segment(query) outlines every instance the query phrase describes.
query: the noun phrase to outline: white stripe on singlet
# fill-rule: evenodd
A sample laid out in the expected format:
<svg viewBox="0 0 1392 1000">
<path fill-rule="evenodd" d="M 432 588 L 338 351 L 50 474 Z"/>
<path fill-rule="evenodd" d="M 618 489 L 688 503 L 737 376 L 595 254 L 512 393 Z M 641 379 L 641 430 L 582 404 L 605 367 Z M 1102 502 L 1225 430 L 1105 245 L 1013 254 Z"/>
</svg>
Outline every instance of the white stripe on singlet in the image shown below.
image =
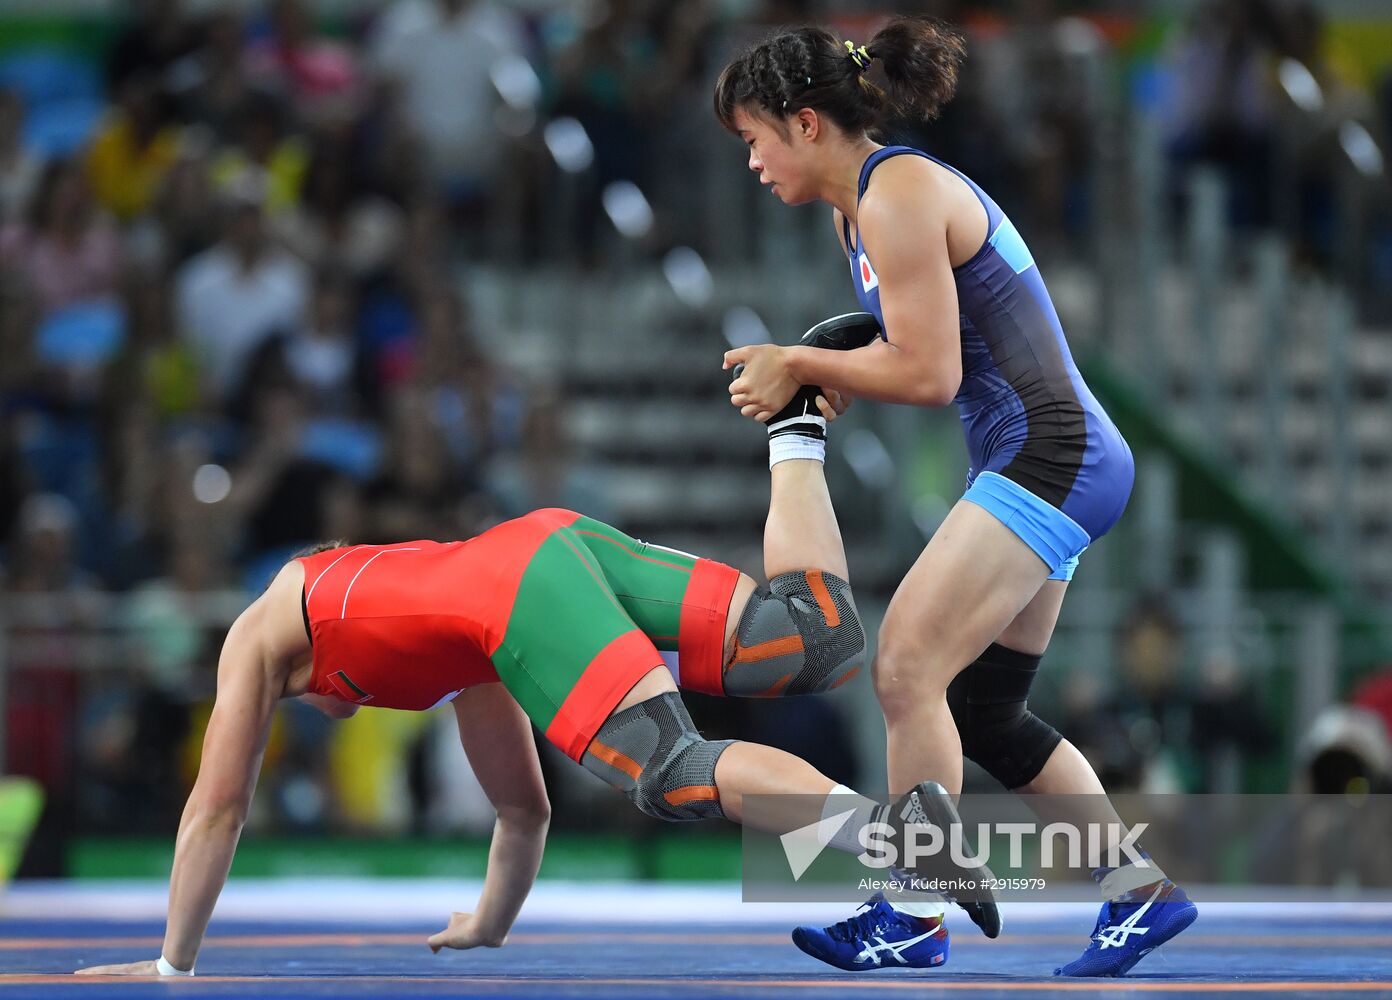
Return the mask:
<svg viewBox="0 0 1392 1000">
<path fill-rule="evenodd" d="M 315 580 L 306 593 L 305 600 L 307 605 L 314 591 L 318 584 L 331 569 L 341 560 L 362 546 L 353 546 L 346 550 L 323 570 Z"/>
<path fill-rule="evenodd" d="M 385 549 L 376 553 L 366 561 L 354 576 L 345 592 L 340 618 L 346 618 L 346 607 L 350 591 L 358 578 L 367 567 L 380 555 L 394 552 L 415 551 L 420 551 L 420 547 L 404 547 L 393 549 Z"/>
</svg>

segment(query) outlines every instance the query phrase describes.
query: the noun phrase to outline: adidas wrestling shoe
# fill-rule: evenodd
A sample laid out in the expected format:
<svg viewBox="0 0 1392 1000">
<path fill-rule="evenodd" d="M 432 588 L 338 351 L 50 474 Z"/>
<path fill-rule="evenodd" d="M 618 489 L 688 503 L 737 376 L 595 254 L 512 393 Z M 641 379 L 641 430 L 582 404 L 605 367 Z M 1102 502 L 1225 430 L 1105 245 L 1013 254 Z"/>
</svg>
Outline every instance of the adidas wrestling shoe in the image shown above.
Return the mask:
<svg viewBox="0 0 1392 1000">
<path fill-rule="evenodd" d="M 878 322 L 872 314 L 867 312 L 853 312 L 832 317 L 815 325 L 804 333 L 800 339 L 800 345 L 825 349 L 846 351 L 866 346 L 879 337 L 881 332 Z"/>
<path fill-rule="evenodd" d="M 867 345 L 880 336 L 880 328 L 872 313 L 856 312 L 832 317 L 815 325 L 803 334 L 799 341 L 799 345 L 841 351 L 856 349 Z M 826 422 L 816 405 L 816 398 L 824 392 L 819 386 L 802 386 L 786 406 L 770 418 L 766 425 L 768 436 L 772 438 L 787 434 L 796 434 L 826 440 Z M 738 378 L 744 369 L 742 364 L 733 369 L 733 377 Z"/>
<path fill-rule="evenodd" d="M 960 867 L 951 857 L 951 850 L 932 855 L 925 863 L 896 868 L 896 873 L 902 869 L 909 875 L 939 883 L 941 894 L 962 908 L 988 938 L 997 938 L 1001 932 L 1002 920 L 992 889 L 995 878 L 988 866 L 983 863 Z M 962 821 L 950 794 L 937 782 L 928 781 L 919 784 L 900 798 L 893 806 L 889 821 L 897 825 L 933 825 L 946 834 L 951 829 L 963 830 Z M 968 854 L 971 847 L 963 843 L 961 853 Z"/>
<path fill-rule="evenodd" d="M 923 918 L 902 913 L 892 907 L 881 893 L 876 893 L 853 917 L 825 928 L 799 926 L 792 931 L 792 940 L 801 951 L 828 964 L 847 971 L 863 971 L 898 968 L 934 968 L 944 965 L 949 955 L 949 931 L 939 918 Z"/>
<path fill-rule="evenodd" d="M 1078 959 L 1053 971 L 1056 976 L 1079 977 L 1117 977 L 1125 975 L 1137 962 L 1188 927 L 1197 918 L 1197 908 L 1180 887 L 1166 879 L 1158 883 L 1135 890 L 1103 904 L 1089 946 Z M 1100 882 L 1109 869 L 1097 869 L 1092 876 Z"/>
</svg>

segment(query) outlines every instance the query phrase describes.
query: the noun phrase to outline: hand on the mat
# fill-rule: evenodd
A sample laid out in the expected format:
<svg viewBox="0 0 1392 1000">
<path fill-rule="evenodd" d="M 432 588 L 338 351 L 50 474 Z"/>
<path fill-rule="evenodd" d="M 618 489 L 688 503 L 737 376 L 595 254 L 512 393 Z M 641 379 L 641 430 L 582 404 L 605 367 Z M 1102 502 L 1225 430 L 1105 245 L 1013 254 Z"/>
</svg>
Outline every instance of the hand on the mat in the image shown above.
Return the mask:
<svg viewBox="0 0 1392 1000">
<path fill-rule="evenodd" d="M 725 353 L 723 368 L 728 369 L 740 364 L 745 366 L 743 372 L 729 386 L 732 404 L 740 408 L 742 414 L 763 423 L 785 407 L 797 392 L 801 385 L 789 374 L 785 349 L 772 343 L 738 348 Z"/>
<path fill-rule="evenodd" d="M 824 389 L 823 394 L 817 397 L 816 403 L 823 417 L 829 422 L 835 420 L 837 416 L 844 413 L 850 404 L 851 398 L 833 389 Z"/>
<path fill-rule="evenodd" d="M 159 977 L 156 959 L 138 962 L 97 966 L 75 970 L 75 975 L 114 975 Z"/>
<path fill-rule="evenodd" d="M 454 912 L 446 929 L 431 936 L 427 942 L 433 953 L 437 953 L 443 948 L 465 950 L 477 947 L 500 947 L 505 943 L 507 935 L 485 933 L 472 913 Z"/>
</svg>

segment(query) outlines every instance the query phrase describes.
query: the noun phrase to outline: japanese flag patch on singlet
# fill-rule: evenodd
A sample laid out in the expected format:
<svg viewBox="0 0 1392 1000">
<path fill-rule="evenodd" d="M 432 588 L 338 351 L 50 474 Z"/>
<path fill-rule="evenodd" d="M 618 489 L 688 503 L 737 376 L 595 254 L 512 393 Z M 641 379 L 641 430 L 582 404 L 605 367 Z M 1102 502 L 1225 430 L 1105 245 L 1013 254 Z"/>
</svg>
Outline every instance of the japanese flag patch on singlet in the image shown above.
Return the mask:
<svg viewBox="0 0 1392 1000">
<path fill-rule="evenodd" d="M 866 254 L 862 251 L 858 258 L 859 275 L 863 290 L 867 293 L 878 286 L 878 277 L 871 265 Z"/>
</svg>

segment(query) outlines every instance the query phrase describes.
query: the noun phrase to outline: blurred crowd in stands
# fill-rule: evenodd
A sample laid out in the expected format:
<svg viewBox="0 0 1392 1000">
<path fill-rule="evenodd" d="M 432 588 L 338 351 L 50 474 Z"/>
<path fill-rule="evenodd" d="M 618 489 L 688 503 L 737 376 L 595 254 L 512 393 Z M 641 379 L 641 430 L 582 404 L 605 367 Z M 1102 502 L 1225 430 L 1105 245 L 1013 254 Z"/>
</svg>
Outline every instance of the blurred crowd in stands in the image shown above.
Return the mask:
<svg viewBox="0 0 1392 1000">
<path fill-rule="evenodd" d="M 189 616 L 200 595 L 236 588 L 252 594 L 297 547 L 322 539 L 464 538 L 503 518 L 555 501 L 544 468 L 564 440 L 564 386 L 538 386 L 491 360 L 489 342 L 507 331 L 477 329 L 461 278 L 472 268 L 503 263 L 591 268 L 607 227 L 598 192 L 618 178 L 647 191 L 664 225 L 679 231 L 697 213 L 681 167 L 701 157 L 740 158 L 708 114 L 710 83 L 726 55 L 775 25 L 831 18 L 835 5 L 793 0 L 730 4 L 644 0 L 421 0 L 339 7 L 327 18 L 308 0 L 212 5 L 133 1 L 97 61 L 60 45 L 18 44 L 0 52 L 0 595 L 67 595 L 8 657 L 7 763 L 61 789 L 86 776 L 66 815 L 82 830 L 166 829 L 181 805 L 221 636 L 215 616 Z M 1091 199 L 1108 108 L 1099 82 L 1136 50 L 1144 25 L 1116 15 L 1078 16 L 1063 2 L 917 5 L 965 26 L 971 41 L 959 98 L 936 125 L 903 134 L 951 160 L 993 192 L 1042 254 L 1085 251 L 1097 207 Z M 1135 75 L 1134 100 L 1158 104 L 1171 160 L 1215 162 L 1236 178 L 1231 211 L 1241 224 L 1295 226 L 1315 259 L 1334 255 L 1326 202 L 1334 184 L 1326 145 L 1299 149 L 1300 212 L 1275 219 L 1268 171 L 1284 99 L 1278 60 L 1298 59 L 1327 103 L 1358 104 L 1376 131 L 1375 91 L 1350 79 L 1322 49 L 1313 6 L 1221 0 L 1205 4 Z M 334 819 L 366 829 L 424 824 L 427 807 L 354 801 L 374 792 L 336 781 L 315 720 L 301 716 L 273 741 L 266 810 L 280 823 L 314 829 Z M 86 613 L 121 622 L 131 668 L 82 681 L 62 668 L 71 631 Z M 549 194 L 557 171 L 540 126 L 560 116 L 580 122 L 593 150 L 572 205 L 558 207 Z M 429 800 L 429 743 L 409 724 L 389 721 L 401 750 L 375 765 L 416 775 L 390 786 Z M 1161 684 L 1138 680 L 1129 709 L 1169 732 L 1175 663 L 1160 663 Z M 1184 724 L 1265 745 L 1270 733 L 1233 734 L 1220 690 Z M 497 471 L 520 454 L 539 456 L 540 474 L 518 478 Z M 876 18 L 864 12 L 837 22 L 847 33 L 868 34 Z M 549 239 L 561 210 L 568 260 Z M 1391 82 L 1382 88 L 1383 135 L 1392 109 Z M 698 228 L 681 238 L 707 251 Z M 1145 725 L 1121 736 L 1147 741 Z"/>
</svg>

